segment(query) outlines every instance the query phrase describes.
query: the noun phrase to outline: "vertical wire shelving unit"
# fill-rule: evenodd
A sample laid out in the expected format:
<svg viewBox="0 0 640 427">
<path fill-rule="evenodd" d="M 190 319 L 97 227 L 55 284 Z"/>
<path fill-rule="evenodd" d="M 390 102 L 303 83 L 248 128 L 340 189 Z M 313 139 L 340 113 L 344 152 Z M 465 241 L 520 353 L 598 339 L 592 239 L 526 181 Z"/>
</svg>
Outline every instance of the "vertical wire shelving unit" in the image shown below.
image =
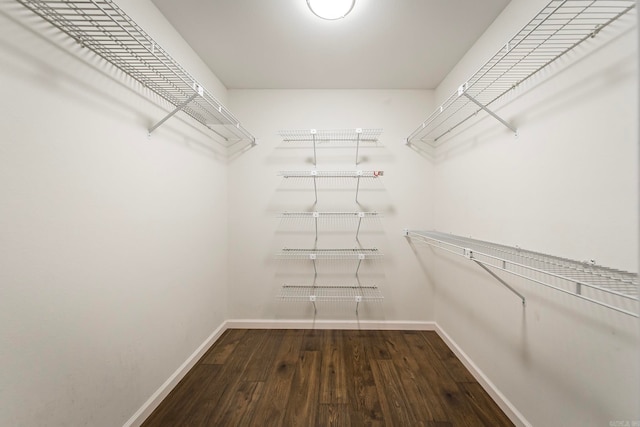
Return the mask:
<svg viewBox="0 0 640 427">
<path fill-rule="evenodd" d="M 465 81 L 423 122 L 406 138 L 407 145 L 413 145 L 420 142 L 436 148 L 442 143 L 445 136 L 483 111 L 497 120 L 517 135 L 517 128 L 495 112 L 499 100 L 532 76 L 586 40 L 595 37 L 605 27 L 635 8 L 636 0 L 554 0 L 549 3 L 476 72 Z"/>
<path fill-rule="evenodd" d="M 21 4 L 88 49 L 125 73 L 170 104 L 174 109 L 147 130 L 150 134 L 178 112 L 182 111 L 213 132 L 213 139 L 220 143 L 227 149 L 239 145 L 255 145 L 256 139 L 223 105 L 122 10 L 112 0 L 16 0 Z"/>
<path fill-rule="evenodd" d="M 378 212 L 345 211 L 282 212 L 279 217 L 285 221 L 302 221 L 314 229 L 314 248 L 284 248 L 275 257 L 281 260 L 291 260 L 313 265 L 313 278 L 310 283 L 302 284 L 284 283 L 277 298 L 283 301 L 311 302 L 317 314 L 317 302 L 355 302 L 357 315 L 360 303 L 367 301 L 382 301 L 383 297 L 378 287 L 374 285 L 361 285 L 359 275 L 363 264 L 373 264 L 383 256 L 377 248 L 365 248 L 360 245 L 355 248 L 338 248 L 318 249 L 318 234 L 339 222 L 352 224 L 354 240 L 358 243 L 362 224 L 380 217 Z M 323 146 L 328 147 L 353 147 L 356 167 L 360 162 L 360 148 L 366 145 L 377 145 L 382 129 L 357 129 L 325 130 L 314 129 L 302 130 L 282 130 L 278 133 L 286 144 L 310 144 L 313 154 L 313 167 L 318 165 L 318 148 Z M 362 182 L 376 180 L 384 175 L 384 171 L 372 170 L 320 170 L 314 169 L 281 171 L 277 174 L 285 179 L 299 181 L 313 185 L 315 199 L 314 204 L 318 204 L 318 190 L 320 183 L 339 183 L 341 187 L 345 185 L 353 185 L 357 204 Z M 319 282 L 319 275 L 337 264 L 345 264 L 349 266 L 343 276 L 350 277 L 348 284 L 330 284 Z M 321 223 L 326 227 L 320 228 Z"/>
</svg>

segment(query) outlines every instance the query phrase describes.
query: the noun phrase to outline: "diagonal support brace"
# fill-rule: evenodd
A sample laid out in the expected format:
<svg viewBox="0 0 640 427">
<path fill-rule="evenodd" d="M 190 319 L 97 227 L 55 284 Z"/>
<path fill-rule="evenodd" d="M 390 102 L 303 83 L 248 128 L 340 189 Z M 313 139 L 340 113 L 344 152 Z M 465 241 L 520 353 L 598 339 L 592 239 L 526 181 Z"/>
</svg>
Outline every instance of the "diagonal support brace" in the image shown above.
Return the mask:
<svg viewBox="0 0 640 427">
<path fill-rule="evenodd" d="M 493 277 L 497 280 L 503 285 L 510 290 L 515 294 L 522 300 L 522 304 L 525 305 L 525 297 L 517 291 L 511 286 L 480 262 L 472 258 L 470 259 L 473 261 L 482 268 Z"/>
<path fill-rule="evenodd" d="M 490 115 L 501 123 L 508 128 L 513 131 L 516 136 L 518 135 L 517 129 L 512 125 L 503 119 L 473 97 L 466 92 L 467 85 L 466 83 L 458 88 L 458 96 L 464 96 L 475 104 L 484 111 Z"/>
<path fill-rule="evenodd" d="M 152 132 L 159 127 L 170 118 L 180 111 L 198 96 L 204 96 L 204 91 L 203 87 L 198 85 L 194 83 L 195 94 L 193 94 L 186 100 L 180 104 L 160 121 L 151 127 L 148 131 L 148 135 L 151 135 Z"/>
</svg>

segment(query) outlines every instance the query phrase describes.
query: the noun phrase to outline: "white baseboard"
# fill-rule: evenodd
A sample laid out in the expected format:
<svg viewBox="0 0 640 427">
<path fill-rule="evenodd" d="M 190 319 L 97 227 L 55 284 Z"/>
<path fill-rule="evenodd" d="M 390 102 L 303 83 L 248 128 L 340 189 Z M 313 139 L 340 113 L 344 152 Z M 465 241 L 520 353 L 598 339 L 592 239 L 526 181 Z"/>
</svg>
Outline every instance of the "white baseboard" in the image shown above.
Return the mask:
<svg viewBox="0 0 640 427">
<path fill-rule="evenodd" d="M 364 330 L 435 330 L 436 326 L 435 322 L 419 321 L 368 321 L 346 320 L 273 320 L 251 319 L 233 319 L 226 322 L 227 329 L 237 328 L 250 329 L 334 329 L 355 330 L 359 329 Z"/>
<path fill-rule="evenodd" d="M 227 328 L 224 321 L 187 359 L 165 382 L 122 427 L 139 427 L 159 405 L 180 381 L 193 367 L 196 363 L 217 340 Z"/>
<path fill-rule="evenodd" d="M 505 414 L 516 426 L 527 427 L 532 426 L 526 419 L 504 395 L 498 389 L 480 369 L 457 344 L 437 323 L 435 330 L 447 345 L 461 361 L 464 365 L 483 388 L 492 398 Z"/>
<path fill-rule="evenodd" d="M 436 322 L 426 321 L 363 321 L 345 320 L 341 321 L 325 320 L 273 320 L 251 319 L 234 319 L 223 322 L 173 374 L 164 383 L 122 427 L 139 427 L 178 383 L 222 334 L 225 330 L 237 328 L 250 329 L 315 329 L 376 330 L 415 330 L 436 331 L 449 347 L 515 425 L 525 427 L 531 427 L 531 425 L 524 417 L 498 389 L 458 345 Z"/>
</svg>

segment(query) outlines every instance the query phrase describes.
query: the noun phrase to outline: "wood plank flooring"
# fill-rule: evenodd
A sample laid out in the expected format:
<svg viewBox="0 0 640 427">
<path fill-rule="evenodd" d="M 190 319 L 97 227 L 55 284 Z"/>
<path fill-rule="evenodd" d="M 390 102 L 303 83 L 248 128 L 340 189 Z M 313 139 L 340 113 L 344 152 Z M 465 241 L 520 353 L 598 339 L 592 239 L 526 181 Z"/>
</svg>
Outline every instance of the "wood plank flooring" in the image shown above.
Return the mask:
<svg viewBox="0 0 640 427">
<path fill-rule="evenodd" d="M 144 423 L 144 427 L 163 426 L 417 426 L 431 427 L 484 426 L 496 427 L 513 425 L 510 421 L 435 332 L 424 331 L 276 330 L 252 330 L 232 329 L 226 331 Z"/>
</svg>

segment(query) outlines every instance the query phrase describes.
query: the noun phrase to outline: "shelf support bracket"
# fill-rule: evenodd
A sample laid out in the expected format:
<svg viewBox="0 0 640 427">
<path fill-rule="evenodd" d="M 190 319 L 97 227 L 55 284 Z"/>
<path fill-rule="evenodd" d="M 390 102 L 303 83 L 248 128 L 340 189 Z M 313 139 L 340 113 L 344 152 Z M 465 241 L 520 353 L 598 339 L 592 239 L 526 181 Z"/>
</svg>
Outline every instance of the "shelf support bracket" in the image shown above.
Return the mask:
<svg viewBox="0 0 640 427">
<path fill-rule="evenodd" d="M 359 148 L 360 138 L 362 133 L 362 129 L 361 128 L 357 128 L 356 131 L 357 136 L 356 145 L 356 154 L 355 161 L 356 167 L 358 164 Z"/>
<path fill-rule="evenodd" d="M 362 171 L 358 170 L 360 171 L 357 171 L 357 182 L 355 198 L 356 203 L 358 203 L 358 196 L 360 184 L 360 179 L 362 175 Z"/>
<path fill-rule="evenodd" d="M 522 301 L 523 307 L 525 304 L 525 297 L 517 291 L 511 286 L 480 262 L 476 260 L 471 257 L 470 259 L 473 261 L 503 285 L 519 297 Z"/>
<path fill-rule="evenodd" d="M 317 279 L 318 273 L 316 263 L 317 254 L 310 254 L 309 258 L 311 259 L 313 264 L 314 270 L 314 284 Z"/>
<path fill-rule="evenodd" d="M 365 255 L 363 254 L 358 254 L 358 261 L 359 259 L 357 266 L 355 274 L 356 277 L 358 277 L 358 275 L 359 269 L 361 265 L 363 260 L 365 259 Z"/>
<path fill-rule="evenodd" d="M 518 135 L 517 129 L 512 125 L 503 119 L 491 110 L 467 93 L 467 82 L 458 88 L 458 96 L 464 96 L 475 104 L 484 111 L 490 115 L 501 123 L 508 128 L 513 131 L 516 136 Z"/>
<path fill-rule="evenodd" d="M 189 98 L 179 105 L 161 120 L 150 128 L 148 131 L 148 135 L 151 135 L 152 132 L 159 127 L 170 118 L 180 111 L 197 97 L 204 95 L 204 91 L 203 87 L 198 85 L 194 83 L 195 94 L 194 92 Z"/>
<path fill-rule="evenodd" d="M 310 132 L 312 136 L 313 142 L 313 156 L 314 154 L 313 162 L 314 166 L 317 166 L 316 144 L 316 139 L 317 131 L 316 129 L 311 129 Z"/>
<path fill-rule="evenodd" d="M 319 213 L 317 212 L 313 212 L 313 214 L 315 225 L 315 240 L 317 243 L 318 237 L 318 225 Z"/>
<path fill-rule="evenodd" d="M 360 227 L 361 227 L 362 220 L 364 216 L 364 212 L 358 212 L 358 218 L 359 216 L 358 224 L 356 232 L 355 239 L 358 240 Z"/>
<path fill-rule="evenodd" d="M 313 178 L 314 189 L 315 199 L 314 205 L 315 203 L 316 205 L 318 201 L 317 182 L 317 171 L 314 170 L 310 172 Z"/>
<path fill-rule="evenodd" d="M 316 295 L 311 295 L 309 298 L 311 303 L 313 304 L 314 312 L 314 314 L 317 314 L 316 297 Z"/>
</svg>

